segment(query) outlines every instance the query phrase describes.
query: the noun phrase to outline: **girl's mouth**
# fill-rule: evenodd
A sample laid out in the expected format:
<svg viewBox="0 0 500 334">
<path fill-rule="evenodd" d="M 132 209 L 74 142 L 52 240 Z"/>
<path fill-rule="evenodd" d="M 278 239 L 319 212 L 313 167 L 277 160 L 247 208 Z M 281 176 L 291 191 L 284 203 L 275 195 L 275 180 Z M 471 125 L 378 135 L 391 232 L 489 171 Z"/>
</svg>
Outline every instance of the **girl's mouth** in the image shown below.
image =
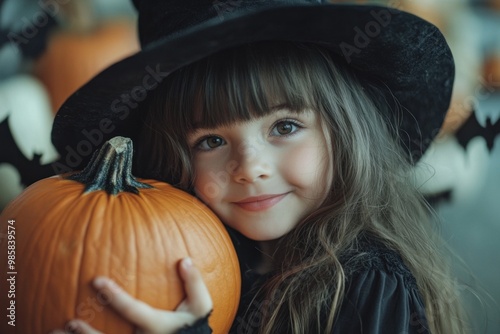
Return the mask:
<svg viewBox="0 0 500 334">
<path fill-rule="evenodd" d="M 245 210 L 250 211 L 263 211 L 268 209 L 272 207 L 276 204 L 280 202 L 289 192 L 281 194 L 264 195 L 253 197 L 249 197 L 237 202 L 232 203 L 236 205 Z"/>
</svg>

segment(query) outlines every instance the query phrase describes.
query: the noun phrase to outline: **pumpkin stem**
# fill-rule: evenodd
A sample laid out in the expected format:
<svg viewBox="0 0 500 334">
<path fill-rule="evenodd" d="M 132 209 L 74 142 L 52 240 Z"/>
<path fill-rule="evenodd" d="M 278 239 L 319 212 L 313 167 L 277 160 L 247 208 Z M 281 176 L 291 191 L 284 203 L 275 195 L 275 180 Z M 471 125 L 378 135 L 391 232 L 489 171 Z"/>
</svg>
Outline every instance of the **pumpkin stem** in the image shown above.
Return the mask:
<svg viewBox="0 0 500 334">
<path fill-rule="evenodd" d="M 115 195 L 120 192 L 129 192 L 139 194 L 138 188 L 151 188 L 153 186 L 137 181 L 131 173 L 132 169 L 132 157 L 133 153 L 132 140 L 129 138 L 117 136 L 104 143 L 101 149 L 94 153 L 90 162 L 83 170 L 70 175 L 65 178 L 83 183 L 85 187 L 84 193 L 101 190 L 105 190 L 108 194 Z"/>
</svg>

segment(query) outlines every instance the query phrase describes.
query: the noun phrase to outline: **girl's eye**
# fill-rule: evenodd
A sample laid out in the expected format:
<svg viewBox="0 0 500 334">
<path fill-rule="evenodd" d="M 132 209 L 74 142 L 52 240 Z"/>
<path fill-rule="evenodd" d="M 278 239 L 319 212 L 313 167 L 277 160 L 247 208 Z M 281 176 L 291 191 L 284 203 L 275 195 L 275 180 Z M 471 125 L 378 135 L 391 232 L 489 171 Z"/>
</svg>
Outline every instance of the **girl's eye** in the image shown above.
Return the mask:
<svg viewBox="0 0 500 334">
<path fill-rule="evenodd" d="M 293 121 L 278 121 L 274 126 L 272 130 L 271 135 L 276 136 L 286 136 L 291 134 L 295 132 L 301 128 L 301 126 L 295 122 Z"/>
<path fill-rule="evenodd" d="M 223 139 L 221 137 L 215 136 L 208 136 L 204 138 L 203 138 L 196 143 L 195 148 L 204 151 L 212 150 L 213 149 L 223 145 L 225 143 Z"/>
</svg>

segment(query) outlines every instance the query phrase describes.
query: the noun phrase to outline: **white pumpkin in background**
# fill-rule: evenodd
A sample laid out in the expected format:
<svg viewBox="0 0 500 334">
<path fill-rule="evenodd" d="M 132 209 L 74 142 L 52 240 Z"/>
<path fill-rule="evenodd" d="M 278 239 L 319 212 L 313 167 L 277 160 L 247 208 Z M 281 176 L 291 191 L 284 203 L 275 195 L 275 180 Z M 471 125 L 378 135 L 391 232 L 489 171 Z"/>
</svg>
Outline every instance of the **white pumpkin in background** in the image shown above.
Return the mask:
<svg viewBox="0 0 500 334">
<path fill-rule="evenodd" d="M 50 164 L 58 158 L 58 154 L 51 142 L 50 135 L 54 115 L 52 111 L 51 104 L 45 87 L 34 77 L 22 74 L 14 76 L 0 82 L 0 211 L 11 200 L 21 192 L 27 184 L 22 183 L 31 183 L 39 179 L 53 174 Z"/>
</svg>

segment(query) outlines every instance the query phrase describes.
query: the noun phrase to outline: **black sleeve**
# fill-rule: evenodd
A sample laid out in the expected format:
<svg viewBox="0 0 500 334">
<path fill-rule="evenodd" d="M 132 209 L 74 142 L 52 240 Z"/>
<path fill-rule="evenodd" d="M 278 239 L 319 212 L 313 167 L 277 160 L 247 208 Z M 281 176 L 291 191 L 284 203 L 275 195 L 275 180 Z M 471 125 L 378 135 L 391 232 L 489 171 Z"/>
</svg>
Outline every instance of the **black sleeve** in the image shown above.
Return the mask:
<svg viewBox="0 0 500 334">
<path fill-rule="evenodd" d="M 208 321 L 210 314 L 210 312 L 207 316 L 198 320 L 191 326 L 186 326 L 178 331 L 177 334 L 211 334 L 212 330 L 209 326 Z"/>
<path fill-rule="evenodd" d="M 334 328 L 334 333 L 393 334 L 430 334 L 422 298 L 414 282 L 409 282 L 407 276 L 400 273 L 395 273 L 377 269 L 368 269 L 353 276 L 349 281 L 343 303 L 337 317 Z"/>
</svg>

